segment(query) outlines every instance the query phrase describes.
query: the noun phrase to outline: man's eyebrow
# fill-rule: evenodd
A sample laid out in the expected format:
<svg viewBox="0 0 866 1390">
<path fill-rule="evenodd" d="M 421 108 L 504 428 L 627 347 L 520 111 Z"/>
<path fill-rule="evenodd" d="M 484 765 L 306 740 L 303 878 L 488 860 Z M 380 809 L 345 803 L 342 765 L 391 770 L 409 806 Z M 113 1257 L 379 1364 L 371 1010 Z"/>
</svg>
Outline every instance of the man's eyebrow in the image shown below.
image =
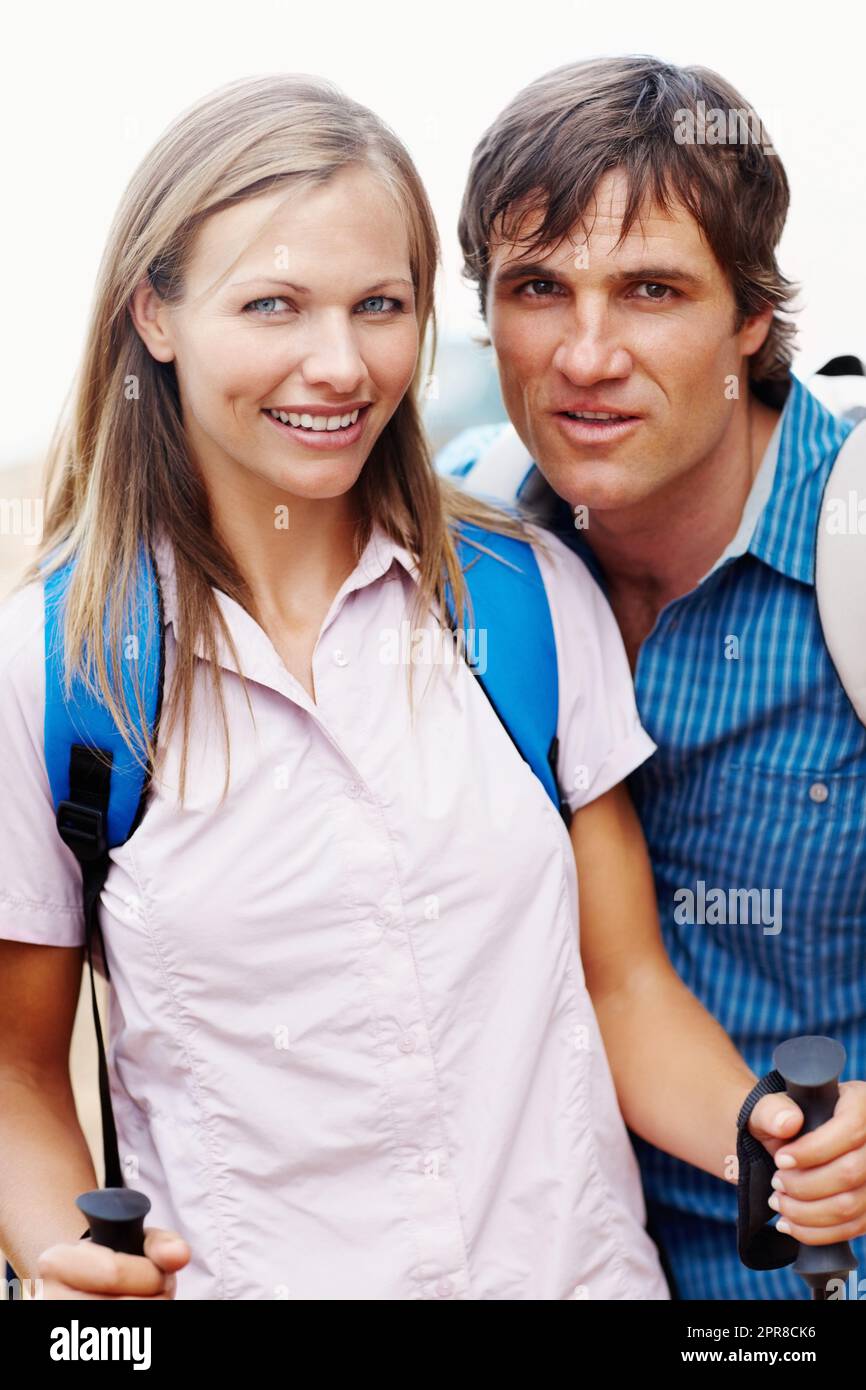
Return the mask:
<svg viewBox="0 0 866 1390">
<path fill-rule="evenodd" d="M 501 269 L 495 269 L 492 277 L 496 282 L 507 283 L 524 278 L 539 279 L 554 278 L 555 274 L 551 266 L 538 262 L 517 261 L 506 265 Z"/>
<path fill-rule="evenodd" d="M 279 285 L 290 289 L 294 292 L 302 295 L 312 293 L 309 288 L 279 278 L 266 275 L 263 275 L 239 282 L 233 282 L 230 288 L 240 288 L 251 285 Z M 407 286 L 410 290 L 415 290 L 412 281 L 400 276 L 394 276 L 381 279 L 366 289 L 365 294 L 370 295 L 388 286 L 399 284 Z"/>
<path fill-rule="evenodd" d="M 672 280 L 695 287 L 701 286 L 705 283 L 704 277 L 674 265 L 641 265 L 634 268 L 624 269 L 612 273 L 610 279 L 617 282 L 648 281 L 667 281 Z"/>
<path fill-rule="evenodd" d="M 705 283 L 703 277 L 673 265 L 640 265 L 635 267 L 613 271 L 606 277 L 609 283 L 625 283 L 639 281 L 674 281 L 697 288 Z M 497 283 L 510 283 L 518 280 L 529 279 L 554 280 L 558 278 L 557 268 L 550 264 L 517 261 L 506 265 L 500 270 L 494 270 L 492 278 Z"/>
</svg>

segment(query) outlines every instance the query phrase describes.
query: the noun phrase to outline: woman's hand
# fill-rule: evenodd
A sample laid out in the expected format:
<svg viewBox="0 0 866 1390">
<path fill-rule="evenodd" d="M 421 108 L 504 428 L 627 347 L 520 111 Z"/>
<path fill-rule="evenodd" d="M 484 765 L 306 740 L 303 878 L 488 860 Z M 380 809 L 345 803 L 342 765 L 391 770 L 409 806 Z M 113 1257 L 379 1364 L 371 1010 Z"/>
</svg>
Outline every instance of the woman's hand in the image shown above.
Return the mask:
<svg viewBox="0 0 866 1390">
<path fill-rule="evenodd" d="M 189 1262 L 191 1255 L 190 1247 L 177 1232 L 145 1227 L 144 1256 L 135 1256 L 116 1252 L 107 1247 L 94 1244 L 90 1239 L 69 1243 L 59 1243 L 45 1249 L 37 1259 L 38 1275 L 43 1281 L 43 1299 L 142 1299 L 169 1300 L 175 1297 L 177 1271 Z"/>
<path fill-rule="evenodd" d="M 804 1117 L 799 1107 L 784 1092 L 765 1096 L 754 1108 L 749 1119 L 749 1131 L 775 1159 L 778 1168 L 773 1180 L 775 1192 L 769 1204 L 782 1218 L 776 1227 L 806 1245 L 823 1245 L 852 1239 L 866 1233 L 866 1081 L 840 1082 L 838 1099 L 833 1117 L 815 1130 L 791 1143 L 789 1139 L 800 1130 Z"/>
</svg>

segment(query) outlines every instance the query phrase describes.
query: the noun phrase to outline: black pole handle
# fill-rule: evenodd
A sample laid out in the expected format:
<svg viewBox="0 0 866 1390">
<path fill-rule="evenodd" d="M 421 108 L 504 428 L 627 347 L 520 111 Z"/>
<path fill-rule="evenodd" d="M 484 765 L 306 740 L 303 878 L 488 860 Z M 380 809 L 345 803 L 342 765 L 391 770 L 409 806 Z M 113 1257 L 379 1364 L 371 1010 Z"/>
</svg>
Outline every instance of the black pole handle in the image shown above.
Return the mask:
<svg viewBox="0 0 866 1390">
<path fill-rule="evenodd" d="M 836 1040 L 822 1036 L 802 1036 L 785 1041 L 776 1047 L 773 1057 L 774 1066 L 784 1079 L 786 1092 L 804 1113 L 804 1122 L 800 1134 L 812 1132 L 832 1117 L 839 1094 L 838 1081 L 846 1062 L 846 1049 Z M 836 1278 L 844 1279 L 848 1272 L 859 1267 L 848 1241 L 821 1246 L 801 1245 L 792 1269 L 803 1278 L 812 1291 L 812 1299 L 826 1300 L 828 1280 Z"/>
<path fill-rule="evenodd" d="M 120 1253 L 144 1255 L 144 1219 L 151 1206 L 149 1198 L 141 1192 L 123 1187 L 106 1187 L 87 1192 L 76 1198 L 76 1204 L 88 1219 L 92 1242 L 108 1247 Z"/>
</svg>

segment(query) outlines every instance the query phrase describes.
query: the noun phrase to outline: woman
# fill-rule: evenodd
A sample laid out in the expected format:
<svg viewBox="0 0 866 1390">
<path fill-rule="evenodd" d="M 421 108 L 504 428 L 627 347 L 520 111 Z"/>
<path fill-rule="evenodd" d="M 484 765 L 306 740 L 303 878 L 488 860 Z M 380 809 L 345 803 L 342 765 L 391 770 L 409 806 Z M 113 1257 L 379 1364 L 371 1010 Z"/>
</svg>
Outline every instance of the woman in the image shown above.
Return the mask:
<svg viewBox="0 0 866 1390">
<path fill-rule="evenodd" d="M 729 1179 L 737 1111 L 756 1079 L 669 967 L 659 942 L 648 859 L 621 780 L 654 750 L 638 721 L 619 633 L 581 563 L 556 542 L 533 540 L 554 617 L 560 665 L 559 774 L 573 813 L 570 835 L 464 663 L 420 674 L 384 657 L 409 612 L 414 630 L 439 631 L 446 576 L 462 602 L 453 526 L 462 520 L 521 535 L 520 524 L 458 494 L 433 475 L 415 401 L 433 305 L 437 242 L 428 202 L 406 151 L 378 119 L 322 81 L 281 75 L 234 83 L 181 116 L 144 161 L 125 195 L 103 260 L 72 426 L 56 448 L 40 564 L 78 558 L 69 604 L 68 650 L 94 654 L 94 682 L 108 700 L 102 623 L 108 593 L 131 579 L 140 542 L 154 551 L 164 600 L 166 696 L 147 811 L 127 843 L 114 850 L 100 910 L 111 988 L 112 1099 L 127 1180 L 153 1201 L 144 1257 L 116 1257 L 83 1241 L 75 1195 L 97 1184 L 69 1091 L 68 1042 L 79 988 L 83 926 L 77 864 L 57 836 L 40 748 L 43 695 L 42 586 L 38 569 L 1 608 L 0 726 L 15 800 L 0 824 L 3 1045 L 3 1077 L 16 1104 L 3 1107 L 3 1245 L 20 1276 L 42 1276 L 47 1298 L 667 1298 L 624 1121 L 683 1158 Z M 785 1096 L 758 1105 L 750 1128 L 771 1147 L 798 1130 L 801 1116 Z"/>
</svg>

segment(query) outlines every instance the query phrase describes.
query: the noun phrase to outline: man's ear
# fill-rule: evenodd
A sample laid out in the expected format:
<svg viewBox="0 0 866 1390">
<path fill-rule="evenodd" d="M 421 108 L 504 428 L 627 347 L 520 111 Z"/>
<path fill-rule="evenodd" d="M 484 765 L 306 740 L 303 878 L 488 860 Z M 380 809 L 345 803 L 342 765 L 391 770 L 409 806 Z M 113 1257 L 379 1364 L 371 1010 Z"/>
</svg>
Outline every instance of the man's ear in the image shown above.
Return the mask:
<svg viewBox="0 0 866 1390">
<path fill-rule="evenodd" d="M 129 303 L 128 310 L 135 328 L 151 355 L 160 362 L 169 362 L 175 359 L 175 351 L 170 336 L 166 330 L 167 307 L 146 278 L 138 284 Z"/>
<path fill-rule="evenodd" d="M 771 306 L 757 314 L 745 319 L 738 332 L 738 339 L 741 356 L 748 357 L 754 355 L 763 345 L 768 335 L 773 317 L 773 310 Z"/>
</svg>

